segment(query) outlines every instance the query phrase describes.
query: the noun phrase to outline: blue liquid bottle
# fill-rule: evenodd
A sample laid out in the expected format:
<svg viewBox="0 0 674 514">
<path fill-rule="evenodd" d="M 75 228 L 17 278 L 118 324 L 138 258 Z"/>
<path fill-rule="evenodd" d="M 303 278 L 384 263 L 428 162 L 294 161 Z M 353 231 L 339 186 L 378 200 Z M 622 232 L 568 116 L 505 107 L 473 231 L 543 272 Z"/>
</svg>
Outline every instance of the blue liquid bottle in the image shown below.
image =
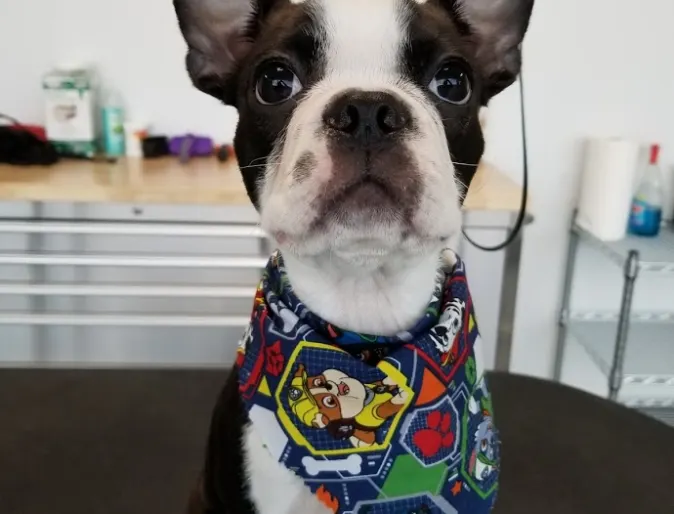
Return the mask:
<svg viewBox="0 0 674 514">
<path fill-rule="evenodd" d="M 659 145 L 651 145 L 650 159 L 633 201 L 629 222 L 629 232 L 637 236 L 656 237 L 660 232 L 664 199 L 664 182 L 658 164 L 660 149 Z"/>
<path fill-rule="evenodd" d="M 125 153 L 124 112 L 121 99 L 116 91 L 110 91 L 108 94 L 102 109 L 103 139 L 104 152 L 109 157 L 122 157 Z"/>
</svg>

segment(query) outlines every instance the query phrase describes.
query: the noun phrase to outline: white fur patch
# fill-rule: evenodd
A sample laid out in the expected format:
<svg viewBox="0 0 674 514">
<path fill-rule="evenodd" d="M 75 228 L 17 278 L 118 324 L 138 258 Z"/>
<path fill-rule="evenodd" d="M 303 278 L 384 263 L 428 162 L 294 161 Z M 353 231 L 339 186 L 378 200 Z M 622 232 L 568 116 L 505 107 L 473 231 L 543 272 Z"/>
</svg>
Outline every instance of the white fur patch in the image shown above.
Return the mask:
<svg viewBox="0 0 674 514">
<path fill-rule="evenodd" d="M 301 479 L 276 460 L 272 456 L 253 426 L 249 424 L 244 431 L 243 451 L 246 458 L 246 466 L 250 482 L 250 493 L 259 514 L 327 514 L 331 512 L 318 501 Z"/>
<path fill-rule="evenodd" d="M 401 0 L 323 0 L 322 5 L 322 22 L 325 26 L 328 50 L 327 63 L 328 72 L 327 80 L 336 82 L 336 74 L 348 83 L 348 87 L 374 88 L 391 85 L 396 79 L 396 71 L 404 37 Z"/>
</svg>

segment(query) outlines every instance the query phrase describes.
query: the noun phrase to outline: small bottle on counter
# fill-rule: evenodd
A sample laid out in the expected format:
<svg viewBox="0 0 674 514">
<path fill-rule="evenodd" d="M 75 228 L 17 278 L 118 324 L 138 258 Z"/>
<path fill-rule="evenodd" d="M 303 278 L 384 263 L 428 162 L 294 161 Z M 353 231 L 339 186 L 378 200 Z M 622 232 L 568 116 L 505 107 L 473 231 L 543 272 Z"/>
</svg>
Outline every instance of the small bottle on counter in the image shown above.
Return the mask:
<svg viewBox="0 0 674 514">
<path fill-rule="evenodd" d="M 143 150 L 143 141 L 148 135 L 148 125 L 143 122 L 131 120 L 126 122 L 124 125 L 125 136 L 126 156 L 130 158 L 140 158 L 144 157 Z"/>
<path fill-rule="evenodd" d="M 658 236 L 661 227 L 664 198 L 664 181 L 658 164 L 660 149 L 660 145 L 654 144 L 650 150 L 650 159 L 642 178 L 633 201 L 629 222 L 629 232 L 635 235 L 650 237 Z"/>
<path fill-rule="evenodd" d="M 125 153 L 124 110 L 122 106 L 121 96 L 114 90 L 110 90 L 106 96 L 102 110 L 103 138 L 104 153 L 109 157 L 122 157 Z"/>
</svg>

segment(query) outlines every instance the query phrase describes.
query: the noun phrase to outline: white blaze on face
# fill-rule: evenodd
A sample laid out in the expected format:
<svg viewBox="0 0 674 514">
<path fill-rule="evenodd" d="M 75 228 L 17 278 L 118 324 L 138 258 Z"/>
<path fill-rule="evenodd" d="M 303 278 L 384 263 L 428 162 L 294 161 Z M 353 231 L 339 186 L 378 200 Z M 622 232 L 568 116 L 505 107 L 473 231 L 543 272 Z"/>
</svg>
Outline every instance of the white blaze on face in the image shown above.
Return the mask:
<svg viewBox="0 0 674 514">
<path fill-rule="evenodd" d="M 402 46 L 404 30 L 400 0 L 324 0 L 320 3 L 326 30 L 328 80 L 337 80 L 329 75 L 334 74 L 348 82 L 348 87 L 388 87 L 396 78 L 396 71 Z"/>
<path fill-rule="evenodd" d="M 349 88 L 388 87 L 400 79 L 399 72 L 400 56 L 407 38 L 405 0 L 290 0 L 295 4 L 306 3 L 317 6 L 317 13 L 321 26 L 324 30 L 327 53 L 327 80 L 336 80 L 340 78 Z M 414 0 L 419 4 L 423 4 L 427 0 Z"/>
</svg>

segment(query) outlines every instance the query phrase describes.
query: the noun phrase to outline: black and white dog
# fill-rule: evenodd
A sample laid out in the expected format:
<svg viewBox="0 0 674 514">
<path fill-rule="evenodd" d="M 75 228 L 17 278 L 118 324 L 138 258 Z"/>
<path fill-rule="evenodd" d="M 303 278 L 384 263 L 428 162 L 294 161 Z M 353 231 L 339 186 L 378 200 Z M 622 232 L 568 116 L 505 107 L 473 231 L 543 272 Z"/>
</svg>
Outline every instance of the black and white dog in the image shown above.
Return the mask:
<svg viewBox="0 0 674 514">
<path fill-rule="evenodd" d="M 446 241 L 461 230 L 461 202 L 481 158 L 484 145 L 478 114 L 481 107 L 515 80 L 521 67 L 521 45 L 529 20 L 534 0 L 174 0 L 180 26 L 188 44 L 187 69 L 196 87 L 238 109 L 240 119 L 234 144 L 248 194 L 260 213 L 262 226 L 283 251 L 288 275 L 299 298 L 317 315 L 351 331 L 385 335 L 407 330 L 425 308 L 435 286 L 439 254 Z M 222 393 L 213 417 L 206 462 L 200 486 L 193 499 L 192 512 L 281 514 L 328 512 L 292 473 L 269 457 L 241 409 L 236 376 L 232 377 Z"/>
</svg>

